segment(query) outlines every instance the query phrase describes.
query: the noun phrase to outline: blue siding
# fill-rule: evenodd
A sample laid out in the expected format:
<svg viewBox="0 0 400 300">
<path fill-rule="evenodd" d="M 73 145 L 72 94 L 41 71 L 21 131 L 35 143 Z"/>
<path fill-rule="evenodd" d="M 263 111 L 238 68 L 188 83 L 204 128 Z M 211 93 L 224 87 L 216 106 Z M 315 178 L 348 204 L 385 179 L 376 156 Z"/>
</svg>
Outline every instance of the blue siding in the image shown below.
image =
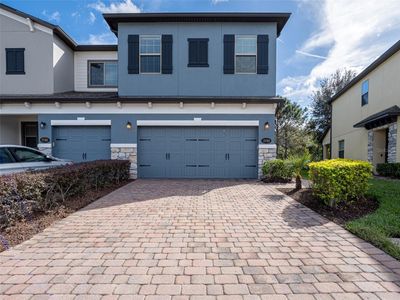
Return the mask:
<svg viewBox="0 0 400 300">
<path fill-rule="evenodd" d="M 52 135 L 51 120 L 75 120 L 79 117 L 84 117 L 88 120 L 111 120 L 111 143 L 137 143 L 137 137 L 138 129 L 136 123 L 137 120 L 192 120 L 195 118 L 201 118 L 204 120 L 258 120 L 260 124 L 258 131 L 259 144 L 262 138 L 270 138 L 274 144 L 275 142 L 275 121 L 275 116 L 271 114 L 107 114 L 42 114 L 38 116 L 38 122 L 44 122 L 48 125 L 43 129 L 39 128 L 39 138 L 44 137 L 49 137 L 52 141 Z M 269 130 L 264 130 L 263 126 L 265 122 L 269 122 L 270 126 Z M 126 124 L 129 120 L 133 125 L 131 129 L 126 129 Z"/>
<path fill-rule="evenodd" d="M 164 23 L 160 24 L 154 23 L 121 23 L 118 28 L 119 88 L 119 96 L 246 96 L 276 96 L 276 23 Z M 223 34 L 230 34 L 257 35 L 264 34 L 269 36 L 269 54 L 268 61 L 269 67 L 268 74 L 223 74 Z M 173 74 L 128 74 L 127 68 L 128 48 L 128 38 L 130 34 L 152 35 L 173 34 Z M 209 68 L 193 68 L 187 67 L 188 61 L 188 38 L 209 38 Z"/>
</svg>

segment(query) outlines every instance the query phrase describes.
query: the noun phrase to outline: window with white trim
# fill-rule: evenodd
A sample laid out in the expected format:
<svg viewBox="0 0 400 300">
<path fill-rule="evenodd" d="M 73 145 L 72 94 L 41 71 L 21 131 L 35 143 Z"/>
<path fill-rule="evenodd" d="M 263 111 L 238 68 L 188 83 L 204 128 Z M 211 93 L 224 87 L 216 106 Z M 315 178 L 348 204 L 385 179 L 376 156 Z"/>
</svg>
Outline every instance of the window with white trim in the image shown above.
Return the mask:
<svg viewBox="0 0 400 300">
<path fill-rule="evenodd" d="M 338 157 L 340 158 L 344 158 L 345 145 L 345 141 L 344 140 L 340 140 L 338 143 Z"/>
<path fill-rule="evenodd" d="M 108 87 L 112 88 L 117 87 L 117 78 L 118 70 L 117 61 L 89 61 L 89 74 L 88 87 Z"/>
<path fill-rule="evenodd" d="M 140 36 L 139 49 L 140 47 L 140 73 L 161 73 L 161 36 Z"/>
<path fill-rule="evenodd" d="M 235 38 L 235 73 L 242 74 L 256 74 L 257 70 L 257 36 L 249 35 L 236 35 Z"/>
</svg>

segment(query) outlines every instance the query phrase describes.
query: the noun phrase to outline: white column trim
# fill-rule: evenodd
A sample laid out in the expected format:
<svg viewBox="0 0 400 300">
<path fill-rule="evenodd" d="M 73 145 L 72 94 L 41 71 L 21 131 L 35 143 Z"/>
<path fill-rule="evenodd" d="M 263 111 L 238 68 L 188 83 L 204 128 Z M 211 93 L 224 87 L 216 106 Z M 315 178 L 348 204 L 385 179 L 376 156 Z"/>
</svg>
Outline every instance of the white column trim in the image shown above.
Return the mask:
<svg viewBox="0 0 400 300">
<path fill-rule="evenodd" d="M 50 143 L 40 143 L 36 146 L 39 148 L 52 148 L 52 144 Z"/>
<path fill-rule="evenodd" d="M 277 147 L 276 144 L 259 144 L 258 147 L 260 149 L 271 149 L 269 148 L 273 149 Z"/>
<path fill-rule="evenodd" d="M 51 126 L 111 126 L 111 120 L 51 120 Z"/>
<path fill-rule="evenodd" d="M 137 144 L 133 143 L 132 144 L 116 143 L 111 143 L 110 146 L 112 148 L 137 148 Z"/>
<path fill-rule="evenodd" d="M 238 120 L 240 121 L 234 120 L 201 120 L 195 119 L 197 120 L 137 120 L 137 126 L 259 126 L 259 120 Z"/>
</svg>

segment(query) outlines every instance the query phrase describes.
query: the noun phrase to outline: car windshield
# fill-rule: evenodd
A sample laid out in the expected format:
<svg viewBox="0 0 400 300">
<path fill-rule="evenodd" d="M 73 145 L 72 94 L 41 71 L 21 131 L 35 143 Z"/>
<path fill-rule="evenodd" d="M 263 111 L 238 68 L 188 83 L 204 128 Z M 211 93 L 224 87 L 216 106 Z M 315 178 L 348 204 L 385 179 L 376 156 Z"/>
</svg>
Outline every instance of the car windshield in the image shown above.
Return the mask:
<svg viewBox="0 0 400 300">
<path fill-rule="evenodd" d="M 15 161 L 11 155 L 6 148 L 0 148 L 0 164 L 14 163 Z"/>
<path fill-rule="evenodd" d="M 49 160 L 46 155 L 43 154 L 37 151 L 25 148 L 12 148 L 11 150 L 19 162 L 44 162 Z"/>
</svg>

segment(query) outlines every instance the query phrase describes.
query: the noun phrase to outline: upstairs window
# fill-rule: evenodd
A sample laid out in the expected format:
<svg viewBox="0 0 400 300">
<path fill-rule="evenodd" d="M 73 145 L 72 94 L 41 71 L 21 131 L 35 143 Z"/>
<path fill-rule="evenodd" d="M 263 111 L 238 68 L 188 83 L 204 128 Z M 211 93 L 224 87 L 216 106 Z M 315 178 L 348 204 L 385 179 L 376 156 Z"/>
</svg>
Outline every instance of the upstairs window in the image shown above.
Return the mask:
<svg viewBox="0 0 400 300">
<path fill-rule="evenodd" d="M 257 70 L 257 36 L 239 35 L 235 37 L 235 73 L 248 74 L 256 74 Z"/>
<path fill-rule="evenodd" d="M 345 148 L 344 140 L 340 140 L 338 143 L 338 157 L 340 158 L 344 158 L 344 146 Z"/>
<path fill-rule="evenodd" d="M 208 43 L 209 39 L 207 38 L 193 38 L 188 39 L 188 44 L 189 58 L 188 67 L 209 67 L 208 60 Z"/>
<path fill-rule="evenodd" d="M 362 90 L 361 103 L 363 107 L 364 105 L 368 104 L 368 100 L 369 86 L 369 81 L 367 80 L 362 83 Z"/>
<path fill-rule="evenodd" d="M 161 73 L 161 36 L 140 36 L 140 73 L 157 73 L 155 74 Z"/>
<path fill-rule="evenodd" d="M 25 74 L 24 61 L 24 53 L 25 49 L 23 48 L 6 48 L 6 74 L 11 75 Z"/>
<path fill-rule="evenodd" d="M 116 61 L 90 61 L 89 64 L 89 87 L 111 87 L 109 88 L 117 87 L 117 77 L 118 69 Z"/>
</svg>

